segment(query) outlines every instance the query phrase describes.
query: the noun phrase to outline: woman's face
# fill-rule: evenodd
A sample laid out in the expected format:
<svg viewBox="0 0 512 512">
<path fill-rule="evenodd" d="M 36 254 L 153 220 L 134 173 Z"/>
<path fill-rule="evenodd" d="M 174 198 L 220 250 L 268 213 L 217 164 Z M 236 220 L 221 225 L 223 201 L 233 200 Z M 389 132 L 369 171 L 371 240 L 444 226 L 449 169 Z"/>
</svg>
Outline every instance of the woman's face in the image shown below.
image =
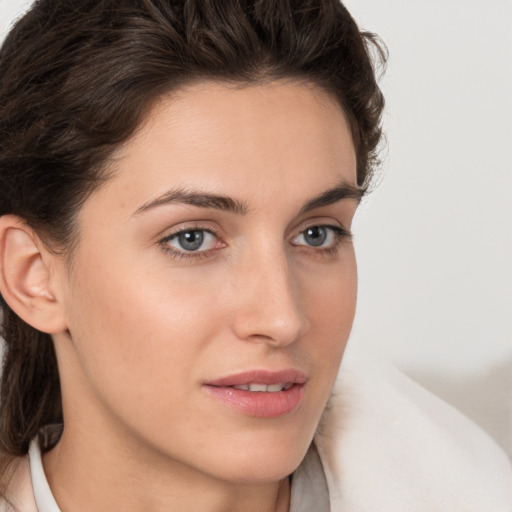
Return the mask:
<svg viewBox="0 0 512 512">
<path fill-rule="evenodd" d="M 55 336 L 62 380 L 66 430 L 92 436 L 101 428 L 101 436 L 126 450 L 137 450 L 139 455 L 227 480 L 266 481 L 282 478 L 296 469 L 308 448 L 332 388 L 352 324 L 356 299 L 356 264 L 349 230 L 358 202 L 355 155 L 349 128 L 340 107 L 325 93 L 312 86 L 290 82 L 238 87 L 206 82 L 189 87 L 162 99 L 136 134 L 114 157 L 114 176 L 91 195 L 78 215 L 79 239 L 70 268 L 61 270 L 59 294 L 69 331 Z"/>
</svg>

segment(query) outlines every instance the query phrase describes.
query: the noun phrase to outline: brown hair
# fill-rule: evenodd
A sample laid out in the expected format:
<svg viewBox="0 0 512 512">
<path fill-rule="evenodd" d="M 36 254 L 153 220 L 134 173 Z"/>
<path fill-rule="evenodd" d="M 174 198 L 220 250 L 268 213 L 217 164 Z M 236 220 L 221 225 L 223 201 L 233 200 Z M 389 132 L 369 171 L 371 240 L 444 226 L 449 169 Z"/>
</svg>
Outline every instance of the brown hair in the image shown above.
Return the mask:
<svg viewBox="0 0 512 512">
<path fill-rule="evenodd" d="M 194 81 L 208 79 L 246 83 L 283 78 L 302 79 L 326 90 L 340 102 L 350 123 L 357 159 L 357 185 L 365 191 L 377 164 L 383 98 L 375 79 L 375 62 L 384 63 L 385 53 L 373 34 L 361 32 L 343 5 L 335 0 L 39 0 L 13 28 L 0 51 L 0 215 L 13 214 L 25 219 L 54 250 L 71 250 L 76 213 L 87 197 L 106 177 L 104 167 L 113 151 L 133 134 L 156 99 L 167 92 Z M 26 454 L 29 442 L 43 424 L 62 420 L 59 378 L 51 337 L 28 326 L 0 299 L 3 312 L 2 335 L 6 341 L 1 385 L 0 452 L 9 456 Z"/>
</svg>

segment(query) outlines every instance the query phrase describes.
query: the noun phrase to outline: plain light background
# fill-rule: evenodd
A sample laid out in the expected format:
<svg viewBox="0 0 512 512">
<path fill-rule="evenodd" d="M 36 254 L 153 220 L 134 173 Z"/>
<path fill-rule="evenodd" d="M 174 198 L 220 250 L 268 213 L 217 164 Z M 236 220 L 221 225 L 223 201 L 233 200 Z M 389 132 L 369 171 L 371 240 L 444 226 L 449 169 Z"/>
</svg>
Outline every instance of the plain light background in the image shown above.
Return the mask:
<svg viewBox="0 0 512 512">
<path fill-rule="evenodd" d="M 382 83 L 387 101 L 385 126 L 388 142 L 383 170 L 377 188 L 359 210 L 354 227 L 360 279 L 358 309 L 349 352 L 392 363 L 475 419 L 512 455 L 512 78 L 512 2 L 508 0 L 349 0 L 345 3 L 362 28 L 378 33 L 389 48 L 390 58 Z M 18 0 L 0 0 L 0 39 L 4 36 L 11 23 L 31 2 Z"/>
<path fill-rule="evenodd" d="M 512 2 L 505 0 L 480 1 L 474 0 L 346 0 L 346 4 L 362 28 L 377 32 L 389 47 L 390 59 L 382 83 L 388 106 L 385 118 L 388 152 L 379 186 L 359 213 L 355 227 L 360 279 L 358 312 L 351 341 L 353 350 L 374 358 L 388 360 L 477 421 L 512 455 Z"/>
</svg>

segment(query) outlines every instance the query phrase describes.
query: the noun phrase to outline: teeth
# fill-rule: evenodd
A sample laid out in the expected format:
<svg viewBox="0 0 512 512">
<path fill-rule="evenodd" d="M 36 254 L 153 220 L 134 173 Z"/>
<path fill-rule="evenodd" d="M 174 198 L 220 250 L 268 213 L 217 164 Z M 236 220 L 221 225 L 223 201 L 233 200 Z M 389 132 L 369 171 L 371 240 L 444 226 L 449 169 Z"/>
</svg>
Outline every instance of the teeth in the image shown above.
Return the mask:
<svg viewBox="0 0 512 512">
<path fill-rule="evenodd" d="M 283 384 L 275 384 L 273 385 L 268 385 L 267 387 L 267 391 L 270 392 L 278 392 L 283 390 L 284 386 Z"/>
<path fill-rule="evenodd" d="M 293 383 L 281 383 L 269 385 L 260 384 L 256 383 L 249 384 L 239 385 L 232 386 L 236 389 L 254 392 L 279 392 L 283 390 L 289 390 L 293 385 Z"/>
<path fill-rule="evenodd" d="M 263 384 L 249 384 L 249 391 L 254 392 L 266 392 L 267 390 L 267 386 Z"/>
</svg>

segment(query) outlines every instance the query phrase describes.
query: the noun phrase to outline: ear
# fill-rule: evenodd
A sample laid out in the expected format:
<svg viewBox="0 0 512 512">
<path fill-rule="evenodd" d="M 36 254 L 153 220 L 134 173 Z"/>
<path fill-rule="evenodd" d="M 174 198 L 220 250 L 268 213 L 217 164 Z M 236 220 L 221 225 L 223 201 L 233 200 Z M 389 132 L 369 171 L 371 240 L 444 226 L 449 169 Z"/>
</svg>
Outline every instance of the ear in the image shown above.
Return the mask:
<svg viewBox="0 0 512 512">
<path fill-rule="evenodd" d="M 59 256 L 48 251 L 33 229 L 28 226 L 22 219 L 11 215 L 0 216 L 0 291 L 4 299 L 14 312 L 29 325 L 42 332 L 53 334 L 66 330 L 66 324 L 62 306 L 57 299 L 55 292 L 57 278 L 56 271 Z"/>
</svg>

